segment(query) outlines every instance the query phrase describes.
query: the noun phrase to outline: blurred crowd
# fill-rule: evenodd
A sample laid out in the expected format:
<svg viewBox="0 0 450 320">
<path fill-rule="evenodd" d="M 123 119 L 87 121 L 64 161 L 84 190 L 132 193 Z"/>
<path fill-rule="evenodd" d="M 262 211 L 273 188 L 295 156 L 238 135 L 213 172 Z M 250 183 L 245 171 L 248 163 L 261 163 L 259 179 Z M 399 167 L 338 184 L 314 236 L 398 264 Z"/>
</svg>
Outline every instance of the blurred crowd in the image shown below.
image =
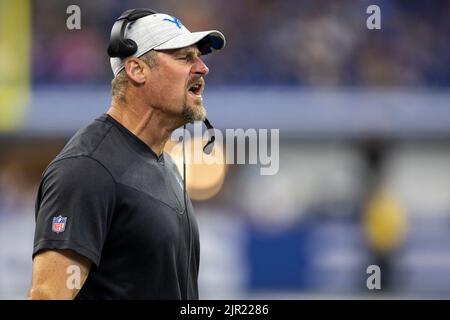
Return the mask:
<svg viewBox="0 0 450 320">
<path fill-rule="evenodd" d="M 108 84 L 112 77 L 106 52 L 111 28 L 114 21 L 124 9 L 144 7 L 175 15 L 192 31 L 212 29 L 222 30 L 228 40 L 226 52 L 205 58 L 212 72 L 208 76 L 208 83 L 215 85 L 278 85 L 329 86 L 424 86 L 442 87 L 450 85 L 450 69 L 445 66 L 450 57 L 450 43 L 447 38 L 450 31 L 450 2 L 445 0 L 411 1 L 391 0 L 387 1 L 323 0 L 308 1 L 288 0 L 279 1 L 271 0 L 187 1 L 165 0 L 132 0 L 124 2 L 117 0 L 76 1 L 81 10 L 81 30 L 69 31 L 66 27 L 66 9 L 73 1 L 47 0 L 33 2 L 33 84 Z M 366 10 L 372 3 L 381 7 L 381 30 L 368 30 L 366 26 L 367 15 Z"/>
</svg>

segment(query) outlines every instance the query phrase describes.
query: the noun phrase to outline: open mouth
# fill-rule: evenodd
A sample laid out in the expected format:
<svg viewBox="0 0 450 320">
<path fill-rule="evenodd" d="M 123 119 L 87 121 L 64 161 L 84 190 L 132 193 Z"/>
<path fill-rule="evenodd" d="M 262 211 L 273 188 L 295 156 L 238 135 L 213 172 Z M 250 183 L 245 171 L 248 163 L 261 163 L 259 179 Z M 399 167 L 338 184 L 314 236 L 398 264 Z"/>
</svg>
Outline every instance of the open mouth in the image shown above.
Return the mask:
<svg viewBox="0 0 450 320">
<path fill-rule="evenodd" d="M 194 83 L 196 84 L 192 84 L 189 88 L 189 92 L 194 93 L 192 94 L 196 95 L 200 96 L 202 92 L 202 87 L 204 86 L 200 83 Z"/>
</svg>

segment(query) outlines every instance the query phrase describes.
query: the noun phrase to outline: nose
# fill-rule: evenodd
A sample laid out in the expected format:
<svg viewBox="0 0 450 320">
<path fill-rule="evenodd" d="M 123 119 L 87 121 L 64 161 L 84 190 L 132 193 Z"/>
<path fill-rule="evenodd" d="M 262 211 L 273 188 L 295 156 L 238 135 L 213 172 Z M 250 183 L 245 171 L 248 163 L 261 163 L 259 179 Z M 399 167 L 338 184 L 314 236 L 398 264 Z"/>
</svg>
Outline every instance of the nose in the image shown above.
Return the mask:
<svg viewBox="0 0 450 320">
<path fill-rule="evenodd" d="M 197 57 L 196 60 L 195 65 L 194 63 L 192 71 L 194 74 L 198 74 L 200 75 L 205 76 L 209 73 L 209 69 L 200 57 Z"/>
</svg>

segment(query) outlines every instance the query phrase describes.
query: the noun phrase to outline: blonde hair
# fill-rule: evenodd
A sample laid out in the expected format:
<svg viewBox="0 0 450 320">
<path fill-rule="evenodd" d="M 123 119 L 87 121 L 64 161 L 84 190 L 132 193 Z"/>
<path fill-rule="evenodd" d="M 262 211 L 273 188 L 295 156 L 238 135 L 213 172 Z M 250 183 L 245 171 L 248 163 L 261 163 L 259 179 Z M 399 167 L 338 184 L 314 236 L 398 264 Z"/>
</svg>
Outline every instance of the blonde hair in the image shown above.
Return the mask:
<svg viewBox="0 0 450 320">
<path fill-rule="evenodd" d="M 128 77 L 126 73 L 125 68 L 119 72 L 119 73 L 111 82 L 112 93 L 112 97 L 124 102 L 126 101 L 126 92 L 128 85 Z M 138 58 L 145 62 L 150 68 L 156 67 L 158 63 L 156 51 L 150 49 L 150 51 Z"/>
</svg>

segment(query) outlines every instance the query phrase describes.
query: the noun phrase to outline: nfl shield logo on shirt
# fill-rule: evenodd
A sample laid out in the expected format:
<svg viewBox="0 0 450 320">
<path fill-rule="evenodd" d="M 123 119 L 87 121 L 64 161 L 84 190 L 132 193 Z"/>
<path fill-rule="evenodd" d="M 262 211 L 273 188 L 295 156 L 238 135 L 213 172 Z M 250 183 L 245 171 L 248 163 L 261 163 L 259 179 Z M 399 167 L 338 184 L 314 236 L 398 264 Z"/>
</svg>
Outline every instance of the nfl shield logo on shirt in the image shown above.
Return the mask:
<svg viewBox="0 0 450 320">
<path fill-rule="evenodd" d="M 61 216 L 53 217 L 52 230 L 54 232 L 58 234 L 64 232 L 65 230 L 66 223 L 67 217 L 63 217 L 60 215 Z"/>
</svg>

